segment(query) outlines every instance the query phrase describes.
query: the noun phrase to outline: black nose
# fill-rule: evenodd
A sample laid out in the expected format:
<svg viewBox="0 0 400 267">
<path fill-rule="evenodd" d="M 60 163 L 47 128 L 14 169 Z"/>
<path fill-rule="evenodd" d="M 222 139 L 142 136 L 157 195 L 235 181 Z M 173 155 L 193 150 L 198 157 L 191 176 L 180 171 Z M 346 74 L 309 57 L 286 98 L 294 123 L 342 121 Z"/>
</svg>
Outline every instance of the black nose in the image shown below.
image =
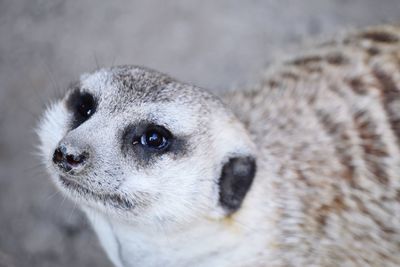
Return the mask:
<svg viewBox="0 0 400 267">
<path fill-rule="evenodd" d="M 53 163 L 57 165 L 60 169 L 66 172 L 70 172 L 72 170 L 77 170 L 83 168 L 86 163 L 88 157 L 88 153 L 83 151 L 84 152 L 74 149 L 69 149 L 65 146 L 64 145 L 60 145 L 55 151 L 53 155 Z"/>
</svg>

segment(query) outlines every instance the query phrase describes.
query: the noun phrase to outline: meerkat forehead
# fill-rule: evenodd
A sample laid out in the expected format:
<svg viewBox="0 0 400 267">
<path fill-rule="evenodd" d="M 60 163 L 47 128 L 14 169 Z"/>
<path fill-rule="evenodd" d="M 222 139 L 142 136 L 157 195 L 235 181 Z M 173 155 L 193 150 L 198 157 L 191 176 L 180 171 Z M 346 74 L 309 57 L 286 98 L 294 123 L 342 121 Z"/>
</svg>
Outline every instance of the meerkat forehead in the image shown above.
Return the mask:
<svg viewBox="0 0 400 267">
<path fill-rule="evenodd" d="M 83 74 L 80 79 L 78 86 L 84 90 L 88 90 L 105 98 L 118 99 L 118 104 L 121 106 L 134 103 L 140 104 L 155 103 L 166 103 L 171 102 L 183 104 L 204 104 L 204 99 L 214 103 L 218 102 L 218 99 L 206 91 L 192 85 L 180 82 L 165 74 L 146 68 L 128 65 L 130 66 L 121 66 L 101 69 L 89 74 Z"/>
<path fill-rule="evenodd" d="M 179 82 L 169 76 L 150 69 L 134 66 L 120 66 L 116 67 L 101 69 L 89 74 L 83 74 L 78 83 L 75 83 L 70 93 L 75 89 L 93 94 L 96 99 L 98 108 L 98 112 L 102 114 L 104 118 L 131 120 L 139 119 L 146 120 L 165 125 L 181 131 L 194 131 L 198 126 L 199 119 L 206 118 L 212 114 L 211 110 L 215 109 L 219 109 L 223 106 L 218 99 L 208 92 L 192 85 Z"/>
</svg>

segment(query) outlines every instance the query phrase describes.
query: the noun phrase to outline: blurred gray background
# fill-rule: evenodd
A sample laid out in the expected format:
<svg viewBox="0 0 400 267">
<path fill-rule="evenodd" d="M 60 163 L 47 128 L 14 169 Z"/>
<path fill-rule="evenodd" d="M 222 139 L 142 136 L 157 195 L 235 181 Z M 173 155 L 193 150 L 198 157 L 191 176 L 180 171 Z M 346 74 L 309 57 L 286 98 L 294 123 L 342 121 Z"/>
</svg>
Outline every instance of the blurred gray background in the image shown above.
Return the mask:
<svg viewBox="0 0 400 267">
<path fill-rule="evenodd" d="M 117 64 L 133 64 L 144 65 L 168 73 L 177 78 L 215 91 L 241 85 L 256 78 L 260 71 L 278 51 L 290 50 L 305 39 L 331 35 L 348 28 L 353 28 L 393 21 L 400 22 L 400 0 L 253 0 L 193 1 L 183 0 L 111 1 L 19 0 L 0 0 L 0 266 L 111 266 L 100 248 L 92 231 L 77 207 L 55 191 L 34 153 L 37 140 L 33 130 L 46 103 L 83 72 L 92 70 L 98 66 L 107 66 Z"/>
</svg>

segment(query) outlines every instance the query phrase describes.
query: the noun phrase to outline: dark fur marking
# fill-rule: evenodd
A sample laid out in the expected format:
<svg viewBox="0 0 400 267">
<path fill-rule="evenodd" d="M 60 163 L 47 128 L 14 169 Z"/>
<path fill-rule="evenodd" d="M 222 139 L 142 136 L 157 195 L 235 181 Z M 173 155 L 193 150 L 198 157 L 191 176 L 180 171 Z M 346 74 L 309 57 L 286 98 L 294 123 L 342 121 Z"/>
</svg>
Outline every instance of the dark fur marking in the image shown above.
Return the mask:
<svg viewBox="0 0 400 267">
<path fill-rule="evenodd" d="M 400 113 L 397 109 L 397 105 L 393 105 L 400 100 L 400 94 L 399 89 L 396 84 L 392 77 L 383 71 L 378 69 L 374 69 L 372 73 L 373 73 L 380 85 L 382 92 L 383 106 L 386 112 L 391 128 L 394 133 L 397 139 L 397 143 L 400 147 L 400 117 L 399 113 Z"/>
<path fill-rule="evenodd" d="M 132 157 L 132 164 L 134 164 L 143 167 L 149 166 L 157 161 L 157 158 L 164 154 L 169 154 L 176 159 L 185 155 L 188 147 L 186 138 L 172 135 L 169 139 L 170 145 L 164 150 L 156 151 L 158 150 L 150 149 L 143 147 L 140 143 L 133 144 L 134 140 L 139 140 L 142 134 L 150 127 L 155 124 L 151 122 L 142 121 L 142 122 L 132 125 L 127 126 L 123 131 L 121 135 L 121 151 L 125 157 Z"/>
<path fill-rule="evenodd" d="M 382 43 L 386 43 L 390 44 L 393 43 L 397 43 L 399 40 L 399 38 L 391 33 L 382 31 L 369 31 L 371 32 L 366 32 L 361 35 L 362 38 L 377 42 Z"/>
<path fill-rule="evenodd" d="M 347 208 L 345 204 L 340 196 L 336 196 L 332 201 L 331 203 L 322 205 L 317 211 L 317 221 L 321 230 L 323 229 L 323 228 L 326 224 L 327 218 L 330 213 L 339 213 Z"/>
<path fill-rule="evenodd" d="M 285 79 L 291 79 L 289 80 L 297 81 L 299 78 L 299 76 L 291 72 L 283 72 L 282 74 L 281 72 L 281 77 Z"/>
<path fill-rule="evenodd" d="M 323 68 L 319 65 L 315 65 L 311 64 L 309 65 L 304 65 L 303 68 L 307 73 L 321 73 L 323 72 Z"/>
<path fill-rule="evenodd" d="M 275 80 L 269 80 L 267 83 L 269 87 L 274 88 L 280 87 L 281 85 L 281 83 Z"/>
<path fill-rule="evenodd" d="M 321 56 L 317 55 L 313 56 L 302 57 L 294 60 L 288 63 L 290 64 L 297 65 L 295 66 L 307 65 L 311 63 L 321 62 L 324 59 Z"/>
<path fill-rule="evenodd" d="M 364 151 L 364 159 L 367 163 L 367 167 L 375 177 L 381 184 L 388 185 L 389 181 L 388 175 L 385 170 L 385 165 L 381 159 L 382 159 L 388 156 L 388 151 L 387 153 L 386 147 L 380 136 L 376 131 L 377 126 L 376 125 L 367 113 L 366 111 L 360 111 L 354 115 L 354 122 L 359 135 L 361 141 L 361 145 Z"/>
<path fill-rule="evenodd" d="M 333 138 L 335 148 L 335 152 L 340 162 L 343 166 L 342 176 L 345 180 L 349 182 L 352 187 L 356 187 L 355 178 L 355 167 L 353 158 L 351 154 L 348 149 L 351 145 L 350 138 L 346 130 L 346 126 L 340 123 L 334 121 L 334 119 L 331 115 L 326 113 L 322 111 L 317 111 L 316 115 L 319 121 L 325 130 L 327 134 Z"/>
<path fill-rule="evenodd" d="M 338 52 L 333 52 L 326 55 L 327 56 L 316 55 L 299 58 L 292 61 L 288 63 L 296 66 L 300 66 L 304 67 L 311 72 L 320 71 L 316 65 L 318 63 L 324 62 L 324 61 L 332 65 L 343 65 L 349 63 L 350 60 L 345 56 L 342 54 Z"/>
<path fill-rule="evenodd" d="M 326 59 L 329 64 L 336 65 L 341 65 L 348 64 L 350 60 L 342 54 L 338 52 L 334 53 L 331 53 L 326 56 Z"/>
<path fill-rule="evenodd" d="M 368 54 L 368 55 L 372 57 L 372 56 L 376 56 L 376 55 L 380 54 L 380 49 L 376 47 L 370 47 L 366 49 L 366 51 Z"/>
<path fill-rule="evenodd" d="M 298 169 L 295 170 L 298 177 L 300 181 L 304 182 L 307 186 L 312 187 L 312 185 L 310 181 L 307 176 L 306 176 L 302 170 Z"/>
<path fill-rule="evenodd" d="M 76 86 L 70 93 L 65 103 L 66 107 L 72 114 L 72 120 L 70 123 L 70 130 L 75 129 L 91 117 L 96 111 L 98 103 L 97 99 L 91 94 L 84 91 L 80 87 Z M 90 110 L 90 113 L 84 113 L 89 110 Z"/>
<path fill-rule="evenodd" d="M 386 234 L 391 235 L 397 232 L 392 228 L 388 226 L 387 226 L 385 222 L 381 221 L 379 217 L 372 214 L 364 204 L 363 201 L 356 196 L 352 196 L 352 198 L 355 202 L 359 210 L 366 215 L 372 220 L 373 220 L 376 225 Z"/>
<path fill-rule="evenodd" d="M 367 87 L 363 81 L 362 78 L 358 77 L 356 77 L 349 79 L 347 82 L 352 90 L 357 94 L 360 95 L 365 95 L 369 92 L 368 91 L 366 87 Z"/>
<path fill-rule="evenodd" d="M 234 212 L 239 209 L 246 195 L 252 184 L 256 171 L 256 163 L 254 158 L 250 157 L 233 157 L 235 158 L 230 158 L 228 162 L 224 164 L 219 181 L 219 199 L 220 203 L 230 214 Z"/>
</svg>

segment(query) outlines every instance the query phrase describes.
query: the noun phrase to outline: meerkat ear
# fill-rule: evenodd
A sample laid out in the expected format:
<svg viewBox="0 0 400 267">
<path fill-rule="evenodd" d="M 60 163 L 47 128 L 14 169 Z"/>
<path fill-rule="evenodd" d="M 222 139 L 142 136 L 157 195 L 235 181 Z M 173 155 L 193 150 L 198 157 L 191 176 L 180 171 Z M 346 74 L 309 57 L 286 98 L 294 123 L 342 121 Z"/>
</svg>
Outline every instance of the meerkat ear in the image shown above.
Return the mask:
<svg viewBox="0 0 400 267">
<path fill-rule="evenodd" d="M 254 178 L 256 171 L 256 162 L 254 158 L 250 156 L 246 156 L 242 157 L 231 157 L 223 166 L 221 174 L 219 181 L 219 201 L 222 207 L 227 210 L 229 214 L 233 213 L 239 209 L 247 193 L 250 188 Z"/>
<path fill-rule="evenodd" d="M 229 215 L 237 211 L 241 206 L 253 182 L 256 173 L 257 149 L 249 133 L 242 122 L 237 119 L 229 110 L 223 110 L 224 112 L 218 113 L 214 116 L 215 120 L 210 128 L 214 129 L 214 151 L 218 153 L 215 157 L 219 159 L 217 162 L 216 185 L 218 192 L 215 196 L 218 203 L 218 211 L 222 211 L 223 216 Z M 222 214 L 218 212 L 219 217 Z"/>
</svg>

